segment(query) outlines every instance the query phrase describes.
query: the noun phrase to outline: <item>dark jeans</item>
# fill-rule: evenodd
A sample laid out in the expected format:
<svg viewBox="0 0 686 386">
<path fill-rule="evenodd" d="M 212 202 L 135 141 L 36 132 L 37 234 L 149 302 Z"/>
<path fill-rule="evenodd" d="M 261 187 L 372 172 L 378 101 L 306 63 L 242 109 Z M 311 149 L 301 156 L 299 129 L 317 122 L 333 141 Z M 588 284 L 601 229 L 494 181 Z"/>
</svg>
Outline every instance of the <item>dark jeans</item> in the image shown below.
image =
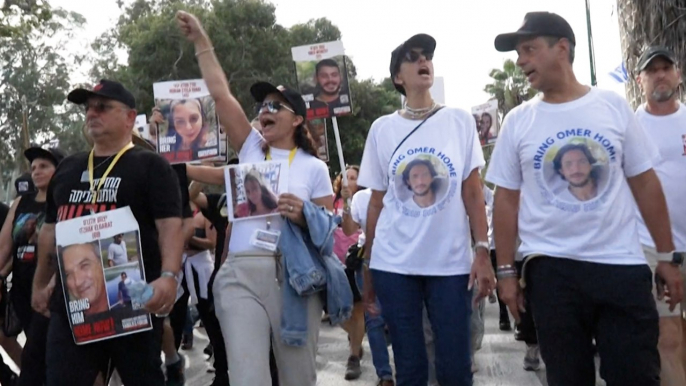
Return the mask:
<svg viewBox="0 0 686 386">
<path fill-rule="evenodd" d="M 517 327 L 519 334 L 527 345 L 538 345 L 538 340 L 535 322 L 534 323 L 533 309 L 528 291 L 524 291 L 525 303 L 525 313 L 520 312 L 520 322 Z M 518 275 L 518 278 L 521 278 L 524 261 L 517 261 L 515 263 Z"/>
<path fill-rule="evenodd" d="M 560 258 L 537 257 L 526 264 L 527 289 L 533 308 L 542 358 L 546 365 L 548 385 L 553 386 L 592 386 L 596 384 L 592 341 L 595 337 L 600 360 L 600 374 L 609 386 L 660 386 L 660 359 L 657 347 L 659 332 L 659 319 L 651 289 L 652 285 L 652 275 L 648 265 L 633 265 L 629 266 L 589 263 Z"/>
<path fill-rule="evenodd" d="M 509 321 L 509 315 L 506 304 L 501 301 L 498 291 L 496 290 L 497 299 L 499 307 L 499 315 L 500 321 Z M 497 271 L 497 267 L 496 250 L 491 250 L 490 253 L 491 261 L 495 273 Z"/>
<path fill-rule="evenodd" d="M 162 363 L 160 356 L 161 351 L 162 319 L 153 317 L 153 330 L 142 332 L 109 340 L 77 346 L 74 341 L 67 316 L 63 313 L 51 315 L 48 329 L 46 363 L 47 367 L 46 386 L 92 386 L 99 372 L 110 367 L 117 369 L 123 383 L 128 386 L 165 386 L 165 379 L 161 367 Z"/>
<path fill-rule="evenodd" d="M 470 325 L 472 294 L 467 288 L 469 275 L 449 276 L 412 276 L 372 270 L 372 277 L 385 320 L 388 325 L 393 344 L 397 386 L 422 386 L 428 383 L 428 364 L 423 329 L 423 308 L 425 304 L 435 339 L 436 366 L 437 380 L 441 386 L 472 386 L 470 347 Z"/>
</svg>

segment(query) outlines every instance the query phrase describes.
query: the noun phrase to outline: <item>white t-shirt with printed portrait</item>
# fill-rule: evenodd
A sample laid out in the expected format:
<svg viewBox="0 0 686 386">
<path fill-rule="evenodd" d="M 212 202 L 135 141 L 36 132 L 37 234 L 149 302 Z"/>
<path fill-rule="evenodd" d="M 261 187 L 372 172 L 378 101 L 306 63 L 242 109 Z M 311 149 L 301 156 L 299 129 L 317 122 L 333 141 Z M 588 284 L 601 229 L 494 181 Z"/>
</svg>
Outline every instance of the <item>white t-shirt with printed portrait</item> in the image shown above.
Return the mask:
<svg viewBox="0 0 686 386">
<path fill-rule="evenodd" d="M 686 192 L 686 108 L 685 104 L 680 104 L 677 112 L 664 116 L 652 115 L 645 110 L 645 106 L 641 106 L 636 110 L 636 115 L 644 131 L 648 142 L 655 145 L 661 156 L 661 159 L 655 170 L 661 182 L 667 204 L 674 242 L 677 251 L 686 252 L 686 204 L 683 197 Z M 640 239 L 643 244 L 654 248 L 655 244 L 649 233 L 642 216 L 638 213 Z"/>
<path fill-rule="evenodd" d="M 550 104 L 536 98 L 514 109 L 507 115 L 489 165 L 487 180 L 500 187 L 521 192 L 518 223 L 519 233 L 522 242 L 519 249 L 522 255 L 540 254 L 589 262 L 625 265 L 646 264 L 639 241 L 634 200 L 626 179 L 650 170 L 660 157 L 652 147 L 645 146 L 647 140 L 627 102 L 614 92 L 593 88 L 584 96 L 568 103 Z M 586 188 L 586 194 L 578 194 Z"/>
<path fill-rule="evenodd" d="M 302 150 L 298 149 L 289 170 L 287 191 L 305 201 L 310 201 L 321 198 L 333 196 L 333 191 L 326 164 L 318 158 L 311 155 Z M 280 230 L 283 224 L 283 220 L 279 214 L 274 214 L 273 216 L 235 221 L 232 226 L 229 249 L 230 253 L 239 253 L 256 249 L 249 242 L 256 229 L 266 229 L 269 220 L 271 230 Z M 238 157 L 241 163 L 257 163 L 265 161 L 265 152 L 261 149 L 265 139 L 253 128 L 239 152 Z M 288 161 L 290 150 L 270 148 L 271 159 L 276 161 L 283 160 Z"/>
<path fill-rule="evenodd" d="M 465 111 L 446 107 L 431 117 L 394 152 L 397 146 L 421 121 L 404 119 L 398 112 L 378 118 L 372 125 L 365 146 L 358 184 L 377 191 L 385 191 L 382 210 L 377 223 L 370 267 L 375 270 L 412 275 L 446 276 L 469 274 L 472 261 L 471 236 L 466 210 L 461 195 L 463 181 L 476 169 L 482 168 L 485 164 L 473 117 Z M 413 182 L 410 173 L 418 164 L 430 170 L 431 181 Z M 434 193 L 434 203 L 423 209 L 417 205 L 415 197 L 427 194 L 428 190 Z"/>
</svg>

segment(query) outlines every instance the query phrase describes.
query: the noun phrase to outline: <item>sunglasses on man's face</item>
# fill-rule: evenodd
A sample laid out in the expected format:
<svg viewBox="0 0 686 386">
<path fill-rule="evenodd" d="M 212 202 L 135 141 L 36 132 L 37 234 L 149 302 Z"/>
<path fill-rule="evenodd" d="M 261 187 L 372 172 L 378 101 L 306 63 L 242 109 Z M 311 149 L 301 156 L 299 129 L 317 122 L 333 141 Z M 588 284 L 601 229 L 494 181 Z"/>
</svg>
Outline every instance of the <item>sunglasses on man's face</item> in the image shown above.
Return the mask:
<svg viewBox="0 0 686 386">
<path fill-rule="evenodd" d="M 104 101 L 99 101 L 95 102 L 89 102 L 83 105 L 84 107 L 85 113 L 87 113 L 92 110 L 98 114 L 100 114 L 111 110 L 117 107 L 115 105 L 103 102 Z"/>
<path fill-rule="evenodd" d="M 427 52 L 423 51 L 419 52 L 418 51 L 410 50 L 405 55 L 403 59 L 404 62 L 414 63 L 418 61 L 423 56 L 425 57 L 427 61 L 431 61 L 433 59 L 434 53 L 432 52 Z"/>
<path fill-rule="evenodd" d="M 273 114 L 278 113 L 282 108 L 295 114 L 294 110 L 288 106 L 281 102 L 277 101 L 269 101 L 265 102 L 256 104 L 256 111 L 259 115 L 264 112 L 268 112 Z"/>
</svg>

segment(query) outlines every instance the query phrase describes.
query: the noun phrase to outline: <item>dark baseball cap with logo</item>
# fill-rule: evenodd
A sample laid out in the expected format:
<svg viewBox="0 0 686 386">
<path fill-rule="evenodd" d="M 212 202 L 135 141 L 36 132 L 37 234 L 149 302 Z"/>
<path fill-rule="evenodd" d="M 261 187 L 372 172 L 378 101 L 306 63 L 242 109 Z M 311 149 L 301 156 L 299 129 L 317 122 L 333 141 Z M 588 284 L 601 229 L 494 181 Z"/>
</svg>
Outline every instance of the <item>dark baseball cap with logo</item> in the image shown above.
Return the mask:
<svg viewBox="0 0 686 386">
<path fill-rule="evenodd" d="M 36 191 L 35 185 L 34 185 L 31 177 L 31 173 L 27 172 L 18 177 L 14 182 L 14 184 L 17 196 L 21 196 L 25 195 L 30 194 Z"/>
<path fill-rule="evenodd" d="M 299 92 L 289 89 L 283 86 L 275 86 L 267 82 L 257 82 L 250 87 L 250 92 L 256 102 L 261 103 L 265 100 L 268 95 L 276 93 L 281 95 L 294 110 L 295 114 L 307 119 L 307 108 L 302 96 Z"/>
<path fill-rule="evenodd" d="M 574 32 L 568 22 L 563 18 L 555 13 L 547 12 L 531 12 L 526 14 L 522 25 L 517 31 L 498 35 L 495 39 L 495 49 L 501 52 L 506 52 L 515 50 L 520 38 L 524 37 L 533 38 L 541 36 L 547 36 L 567 39 L 574 45 L 576 45 Z"/>
<path fill-rule="evenodd" d="M 70 102 L 81 105 L 87 103 L 88 99 L 94 96 L 102 97 L 103 98 L 120 102 L 130 108 L 135 110 L 135 98 L 122 84 L 111 80 L 102 79 L 101 81 L 90 90 L 83 88 L 78 88 L 70 92 L 67 98 Z"/>
<path fill-rule="evenodd" d="M 436 44 L 436 40 L 431 36 L 427 34 L 417 34 L 407 40 L 392 51 L 391 56 L 390 71 L 391 79 L 397 91 L 398 91 L 405 96 L 405 90 L 403 86 L 396 84 L 393 80 L 397 74 L 404 58 L 408 51 L 419 47 L 423 52 L 432 54 L 435 52 Z"/>
<path fill-rule="evenodd" d="M 662 57 L 667 60 L 673 64 L 677 62 L 675 54 L 669 48 L 662 46 L 652 46 L 647 48 L 640 57 L 637 64 L 636 71 L 640 73 L 646 69 L 654 59 L 658 57 Z"/>
</svg>

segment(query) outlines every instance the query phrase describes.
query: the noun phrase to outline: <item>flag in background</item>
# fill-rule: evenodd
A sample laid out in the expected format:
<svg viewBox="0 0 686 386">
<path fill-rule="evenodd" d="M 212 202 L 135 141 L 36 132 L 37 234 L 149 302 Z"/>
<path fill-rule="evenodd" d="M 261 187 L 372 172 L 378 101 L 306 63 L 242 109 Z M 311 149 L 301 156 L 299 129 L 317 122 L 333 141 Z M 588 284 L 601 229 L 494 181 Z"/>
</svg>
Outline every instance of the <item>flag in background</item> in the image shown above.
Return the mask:
<svg viewBox="0 0 686 386">
<path fill-rule="evenodd" d="M 618 66 L 612 71 L 609 74 L 613 79 L 619 83 L 625 83 L 629 80 L 629 76 L 625 65 L 623 61 L 619 66 Z"/>
</svg>

